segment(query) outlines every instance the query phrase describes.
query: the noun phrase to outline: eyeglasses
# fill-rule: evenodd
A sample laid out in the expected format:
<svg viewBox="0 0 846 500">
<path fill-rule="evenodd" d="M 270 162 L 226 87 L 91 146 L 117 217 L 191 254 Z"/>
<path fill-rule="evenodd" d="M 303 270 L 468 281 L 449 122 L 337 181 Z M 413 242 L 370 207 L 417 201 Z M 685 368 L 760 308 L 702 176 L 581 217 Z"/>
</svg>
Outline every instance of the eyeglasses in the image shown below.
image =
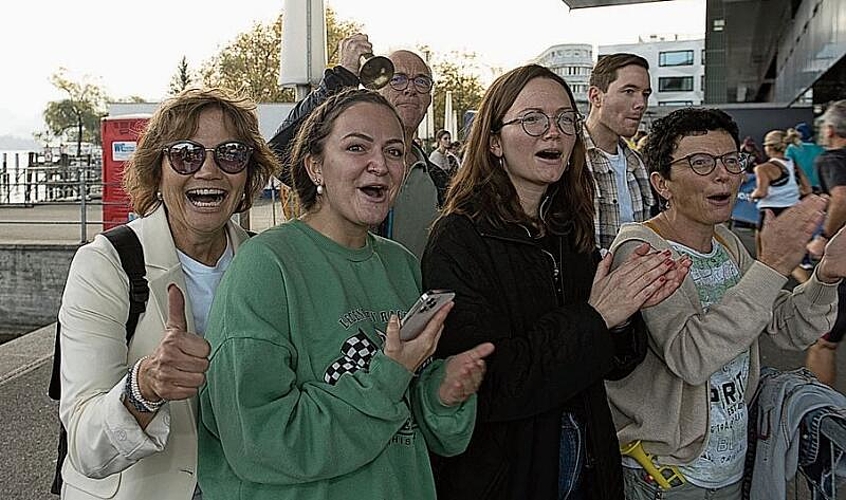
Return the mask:
<svg viewBox="0 0 846 500">
<path fill-rule="evenodd" d="M 206 152 L 211 151 L 215 161 L 220 169 L 229 174 L 235 174 L 241 172 L 248 165 L 253 148 L 239 141 L 229 141 L 219 144 L 213 148 L 208 148 L 196 142 L 188 140 L 181 140 L 168 145 L 163 150 L 173 170 L 182 175 L 189 175 L 198 171 L 206 161 Z"/>
<path fill-rule="evenodd" d="M 581 121 L 582 117 L 578 112 L 570 110 L 571 111 L 564 111 L 553 117 L 539 111 L 531 111 L 519 117 L 504 123 L 499 127 L 499 131 L 506 126 L 511 124 L 520 123 L 525 133 L 534 137 L 538 137 L 546 134 L 550 126 L 550 120 L 554 120 L 561 132 L 567 135 L 575 135 L 580 128 Z"/>
<path fill-rule="evenodd" d="M 720 160 L 727 171 L 732 174 L 740 174 L 743 170 L 743 165 L 739 153 L 735 151 L 731 151 L 722 155 L 716 157 L 707 153 L 695 153 L 676 160 L 671 161 L 670 165 L 686 160 L 693 171 L 697 174 L 702 176 L 706 176 L 712 173 L 716 167 L 716 163 L 718 159 Z"/>
<path fill-rule="evenodd" d="M 394 73 L 389 83 L 392 89 L 399 92 L 404 91 L 408 86 L 410 81 L 413 81 L 414 87 L 418 93 L 426 93 L 430 92 L 433 86 L 433 81 L 429 76 L 423 75 L 419 75 L 412 78 L 408 75 L 403 73 Z"/>
</svg>

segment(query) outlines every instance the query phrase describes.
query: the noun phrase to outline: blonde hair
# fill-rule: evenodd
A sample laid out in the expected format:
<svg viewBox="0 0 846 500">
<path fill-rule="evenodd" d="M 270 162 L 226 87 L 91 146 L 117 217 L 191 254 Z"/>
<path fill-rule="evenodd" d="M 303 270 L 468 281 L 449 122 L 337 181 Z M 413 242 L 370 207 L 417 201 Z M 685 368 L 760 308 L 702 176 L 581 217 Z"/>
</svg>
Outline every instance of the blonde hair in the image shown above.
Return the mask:
<svg viewBox="0 0 846 500">
<path fill-rule="evenodd" d="M 772 130 L 765 135 L 764 140 L 764 146 L 769 147 L 782 154 L 786 149 L 788 145 L 793 144 L 793 141 L 788 133 L 782 130 Z"/>
</svg>

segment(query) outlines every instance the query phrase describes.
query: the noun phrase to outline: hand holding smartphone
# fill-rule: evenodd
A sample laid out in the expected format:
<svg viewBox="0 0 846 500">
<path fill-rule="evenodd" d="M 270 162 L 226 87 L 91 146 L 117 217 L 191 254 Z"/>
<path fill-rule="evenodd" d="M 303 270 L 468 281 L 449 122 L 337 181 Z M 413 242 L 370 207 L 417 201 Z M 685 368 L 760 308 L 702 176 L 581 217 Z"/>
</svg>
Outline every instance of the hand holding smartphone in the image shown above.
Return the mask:
<svg viewBox="0 0 846 500">
<path fill-rule="evenodd" d="M 401 320 L 400 339 L 404 341 L 408 341 L 417 337 L 424 329 L 433 316 L 445 305 L 455 297 L 455 293 L 448 290 L 430 290 L 423 293 L 420 297 Z"/>
</svg>

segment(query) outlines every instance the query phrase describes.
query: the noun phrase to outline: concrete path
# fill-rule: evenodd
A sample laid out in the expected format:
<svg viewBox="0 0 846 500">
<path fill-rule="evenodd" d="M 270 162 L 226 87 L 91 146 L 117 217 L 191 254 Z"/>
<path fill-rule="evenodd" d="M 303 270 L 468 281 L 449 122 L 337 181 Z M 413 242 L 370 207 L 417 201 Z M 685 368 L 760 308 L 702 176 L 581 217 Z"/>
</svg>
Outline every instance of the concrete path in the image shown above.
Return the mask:
<svg viewBox="0 0 846 500">
<path fill-rule="evenodd" d="M 81 241 L 81 210 L 79 204 L 70 203 L 66 205 L 36 205 L 29 207 L 0 205 L 0 243 L 77 243 Z M 275 204 L 266 198 L 258 199 L 250 212 L 251 229 L 258 232 L 280 223 L 284 220 L 279 199 Z M 102 221 L 102 207 L 98 205 L 87 206 L 86 221 Z M 88 242 L 102 230 L 102 224 L 88 224 L 86 235 Z"/>
</svg>

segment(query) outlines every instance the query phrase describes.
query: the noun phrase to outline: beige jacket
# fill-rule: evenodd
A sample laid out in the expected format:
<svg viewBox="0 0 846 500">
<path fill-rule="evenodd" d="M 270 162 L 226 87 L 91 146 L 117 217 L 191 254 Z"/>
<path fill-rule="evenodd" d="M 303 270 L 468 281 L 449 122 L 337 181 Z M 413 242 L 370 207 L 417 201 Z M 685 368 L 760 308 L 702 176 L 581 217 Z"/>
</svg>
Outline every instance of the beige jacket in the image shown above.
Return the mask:
<svg viewBox="0 0 846 500">
<path fill-rule="evenodd" d="M 795 288 L 792 293 L 782 290 L 787 278 L 752 258 L 735 234 L 719 224 L 716 228 L 717 235 L 739 267 L 742 277 L 739 283 L 726 292 L 721 301 L 703 312 L 693 280 L 688 276 L 678 291 L 658 305 L 641 311 L 649 329 L 648 350 L 645 360 L 625 379 L 607 383 L 608 394 L 620 444 L 642 440 L 646 452 L 657 455 L 660 463 L 685 465 L 701 455 L 708 438 L 709 420 L 709 380 L 712 374 L 746 349 L 750 349 L 750 370 L 745 392 L 748 403 L 756 390 L 760 369 L 758 337 L 766 334 L 780 347 L 793 350 L 802 350 L 831 328 L 836 317 L 837 285 L 823 284 L 814 276 L 806 283 Z M 646 241 L 659 250 L 671 248 L 667 241 L 642 224 L 624 224 L 612 246 L 615 267 L 641 242 Z M 680 256 L 673 250 L 673 259 Z"/>
<path fill-rule="evenodd" d="M 186 292 L 185 280 L 170 232 L 164 209 L 159 208 L 149 216 L 130 222 L 143 245 L 150 295 L 145 313 L 141 315 L 132 341 L 127 350 L 124 327 L 128 314 L 128 282 L 117 253 L 105 237 L 99 236 L 79 249 L 72 262 L 60 309 L 62 362 L 61 369 L 62 396 L 59 409 L 60 418 L 68 432 L 68 454 L 63 467 L 62 499 L 157 499 L 190 500 L 196 484 L 197 444 L 197 399 L 170 402 L 160 409 L 146 430 L 142 430 L 120 400 L 127 370 L 137 359 L 152 352 L 161 340 L 167 318 L 167 286 L 173 282 Z M 226 229 L 234 249 L 248 237 L 239 226 L 228 222 Z M 193 318 L 189 299 L 185 302 L 188 331 L 193 331 Z"/>
</svg>

